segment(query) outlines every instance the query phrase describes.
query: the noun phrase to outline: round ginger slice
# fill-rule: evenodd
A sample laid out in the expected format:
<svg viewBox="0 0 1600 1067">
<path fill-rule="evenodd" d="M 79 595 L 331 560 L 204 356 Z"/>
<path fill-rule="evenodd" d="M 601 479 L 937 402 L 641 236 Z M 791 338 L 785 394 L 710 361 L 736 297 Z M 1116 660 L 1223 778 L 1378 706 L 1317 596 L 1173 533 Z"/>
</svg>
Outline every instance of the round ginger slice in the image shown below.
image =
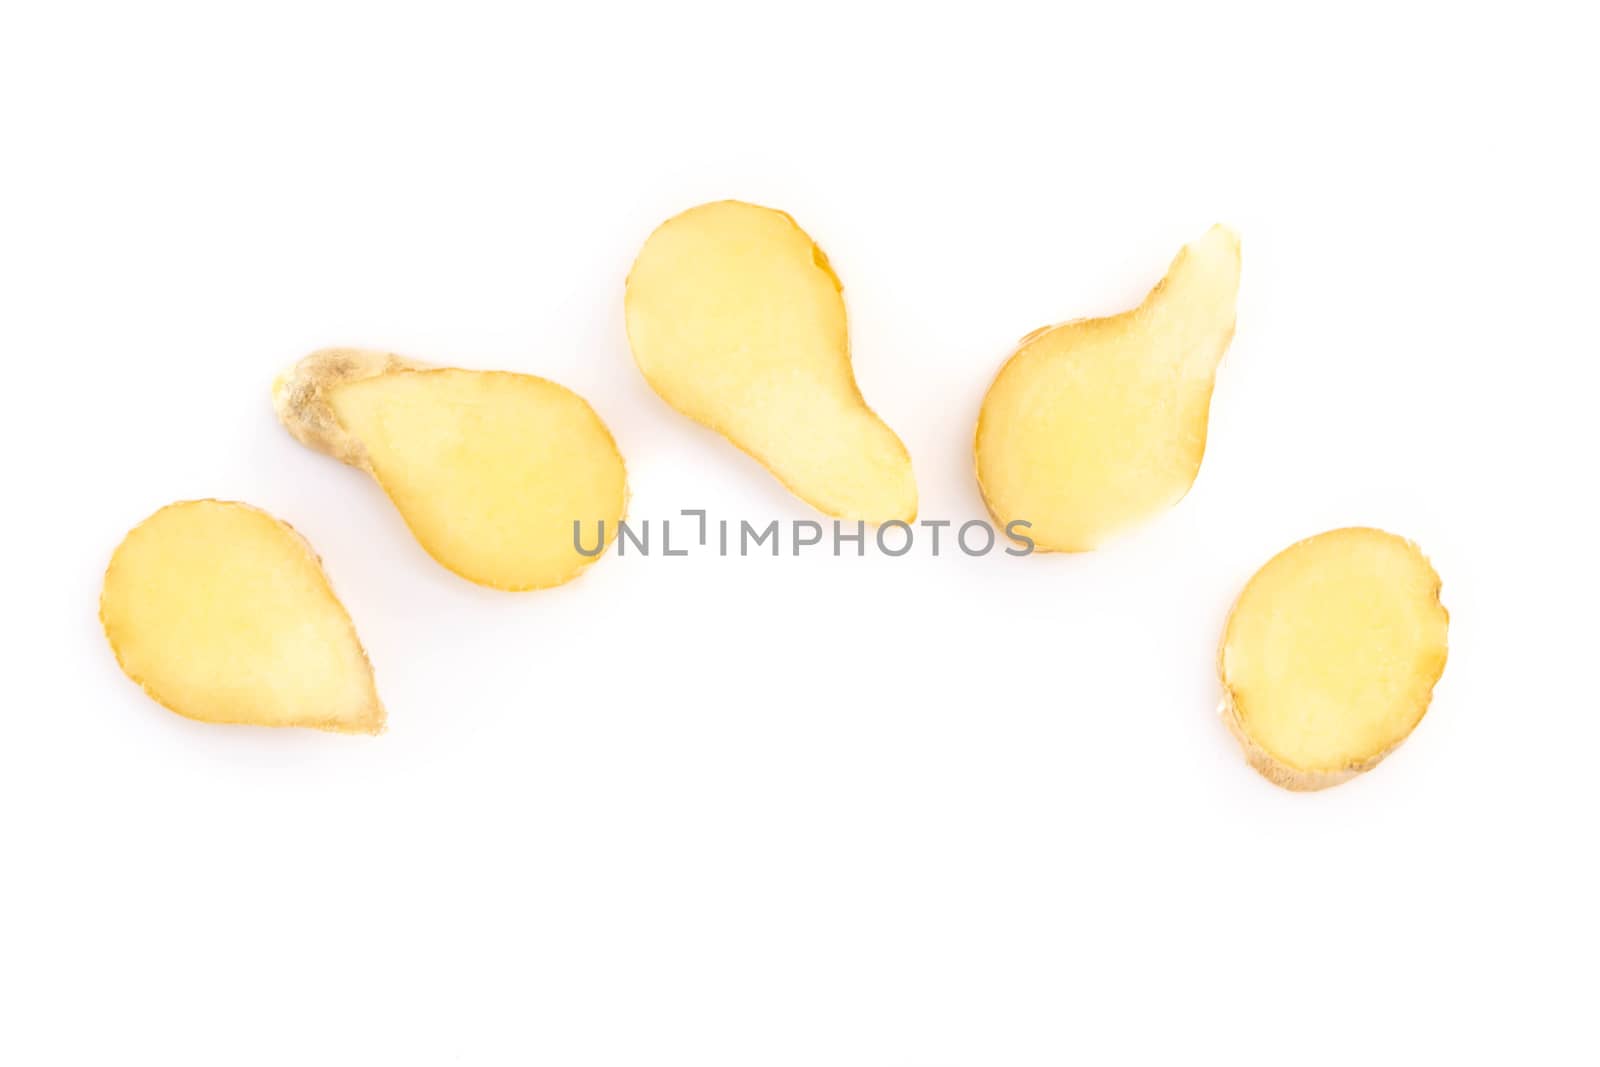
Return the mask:
<svg viewBox="0 0 1600 1067">
<path fill-rule="evenodd" d="M 1440 578 L 1418 548 L 1403 538 L 1372 528 L 1345 528 L 1297 542 L 1273 558 L 1248 581 L 1228 617 L 1219 655 L 1225 721 L 1243 747 L 1248 762 L 1268 780 L 1293 791 L 1310 791 L 1337 785 L 1373 768 L 1407 738 L 1425 714 L 1447 658 L 1448 613 L 1439 600 Z"/>
<path fill-rule="evenodd" d="M 169 504 L 131 531 L 115 551 L 104 578 L 99 615 L 121 669 L 160 704 L 181 715 L 204 722 L 305 727 L 348 733 L 377 733 L 384 727 L 385 713 L 376 692 L 371 667 L 349 617 L 333 591 L 314 551 L 294 529 L 259 509 L 240 503 L 203 500 Z"/>
</svg>

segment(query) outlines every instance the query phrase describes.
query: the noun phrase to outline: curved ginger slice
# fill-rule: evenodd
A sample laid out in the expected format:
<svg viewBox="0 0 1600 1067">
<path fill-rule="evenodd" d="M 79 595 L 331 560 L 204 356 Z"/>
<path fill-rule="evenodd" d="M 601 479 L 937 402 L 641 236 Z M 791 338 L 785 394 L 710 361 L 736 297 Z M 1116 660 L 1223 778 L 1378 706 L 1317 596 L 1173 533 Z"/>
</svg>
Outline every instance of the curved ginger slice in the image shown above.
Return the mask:
<svg viewBox="0 0 1600 1067">
<path fill-rule="evenodd" d="M 279 419 L 299 441 L 372 475 L 389 496 L 424 549 L 445 567 L 476 584 L 519 592 L 561 584 L 579 575 L 615 537 L 627 503 L 626 467 L 609 431 L 583 397 L 546 379 L 521 374 L 436 368 L 380 352 L 329 348 L 305 358 L 273 386 Z M 578 550 L 580 526 L 583 545 L 596 545 L 589 554 Z"/>
<path fill-rule="evenodd" d="M 170 504 L 130 532 L 114 554 L 104 579 L 100 613 L 106 634 L 122 670 L 160 704 L 186 717 L 208 722 L 307 727 L 340 732 L 376 733 L 383 728 L 386 716 L 375 690 L 371 667 L 348 616 L 332 590 L 314 551 L 290 526 L 246 504 L 205 500 Z"/>
<path fill-rule="evenodd" d="M 1219 671 L 1224 691 L 1223 715 L 1253 767 L 1275 784 L 1299 791 L 1327 788 L 1373 768 L 1400 744 L 1423 718 L 1446 662 L 1448 614 L 1439 599 L 1440 579 L 1414 543 L 1374 528 L 1334 530 L 1297 543 L 1274 557 L 1246 584 L 1227 621 L 1219 656 Z"/>
<path fill-rule="evenodd" d="M 1019 520 L 1031 524 L 1029 535 L 1041 551 L 1089 551 L 1120 530 L 1178 502 L 1192 486 L 1203 458 L 1214 374 L 1233 334 L 1240 263 L 1239 239 L 1219 225 L 1179 253 L 1164 278 L 1138 308 L 1110 318 L 1078 320 L 1039 330 L 1025 337 L 997 375 L 982 405 L 975 440 L 976 473 L 986 504 L 1000 527 Z"/>
<path fill-rule="evenodd" d="M 794 494 L 828 516 L 878 523 L 916 518 L 917 494 L 909 456 L 901 441 L 866 404 L 853 377 L 841 285 L 820 248 L 786 213 L 740 202 L 726 201 L 698 206 L 664 223 L 648 239 L 627 277 L 626 327 L 636 362 L 653 389 L 674 408 L 718 432 L 767 467 Z"/>
</svg>

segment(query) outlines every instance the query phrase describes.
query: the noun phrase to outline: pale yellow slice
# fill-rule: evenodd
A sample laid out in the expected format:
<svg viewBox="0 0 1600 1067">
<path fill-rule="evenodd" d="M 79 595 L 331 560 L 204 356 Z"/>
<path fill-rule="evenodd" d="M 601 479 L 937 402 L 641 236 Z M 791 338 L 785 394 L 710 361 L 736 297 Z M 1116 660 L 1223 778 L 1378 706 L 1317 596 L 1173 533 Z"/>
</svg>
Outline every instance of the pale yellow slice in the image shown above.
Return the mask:
<svg viewBox="0 0 1600 1067">
<path fill-rule="evenodd" d="M 1078 320 L 1039 330 L 1026 336 L 998 373 L 982 405 L 974 442 L 979 489 L 999 527 L 1020 521 L 1039 551 L 1091 551 L 1114 534 L 1177 503 L 1196 479 L 1204 451 L 1215 372 L 1233 334 L 1240 267 L 1240 242 L 1232 232 L 1218 225 L 1179 253 L 1163 280 L 1137 309 L 1112 317 Z"/>
<path fill-rule="evenodd" d="M 171 504 L 134 529 L 116 550 L 104 578 L 100 614 L 107 637 L 123 671 L 160 704 L 186 717 L 208 722 L 307 727 L 340 732 L 376 733 L 384 727 L 385 714 L 374 687 L 372 670 L 347 613 L 335 595 L 313 550 L 290 526 L 245 504 L 205 500 Z"/>
<path fill-rule="evenodd" d="M 916 518 L 917 493 L 909 455 L 900 440 L 866 404 L 854 380 L 841 287 L 823 252 L 787 213 L 726 200 L 694 208 L 664 223 L 648 239 L 632 268 L 626 286 L 627 329 L 635 360 L 652 388 L 674 408 L 718 432 L 766 466 L 793 493 L 826 515 L 878 523 Z"/>
<path fill-rule="evenodd" d="M 1374 767 L 1412 732 L 1427 710 L 1446 661 L 1448 614 L 1439 599 L 1440 580 L 1428 561 L 1412 542 L 1377 529 L 1348 527 L 1296 543 L 1273 558 L 1246 584 L 1227 621 L 1219 656 L 1225 720 L 1243 746 L 1249 763 L 1274 783 L 1297 791 L 1334 786 Z"/>
<path fill-rule="evenodd" d="M 556 586 L 579 575 L 614 539 L 627 504 L 626 466 L 607 427 L 582 397 L 548 380 L 520 374 L 435 368 L 381 353 L 333 348 L 311 355 L 277 383 L 274 393 L 281 420 L 299 440 L 375 476 L 425 550 L 444 566 L 473 582 L 498 589 L 518 591 Z"/>
</svg>

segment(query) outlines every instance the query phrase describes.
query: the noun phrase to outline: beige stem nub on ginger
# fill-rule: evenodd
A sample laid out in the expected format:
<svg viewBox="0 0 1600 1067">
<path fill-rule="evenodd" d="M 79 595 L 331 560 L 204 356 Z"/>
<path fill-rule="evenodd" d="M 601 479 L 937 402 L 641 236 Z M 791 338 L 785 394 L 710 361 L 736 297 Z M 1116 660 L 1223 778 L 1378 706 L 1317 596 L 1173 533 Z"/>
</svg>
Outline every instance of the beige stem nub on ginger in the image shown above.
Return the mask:
<svg viewBox="0 0 1600 1067">
<path fill-rule="evenodd" d="M 328 403 L 327 394 L 333 387 L 371 378 L 402 369 L 427 369 L 429 364 L 377 350 L 335 347 L 317 351 L 299 361 L 275 380 L 272 391 L 274 407 L 280 421 L 297 440 L 346 464 L 373 473 L 366 447 L 342 426 Z"/>
</svg>

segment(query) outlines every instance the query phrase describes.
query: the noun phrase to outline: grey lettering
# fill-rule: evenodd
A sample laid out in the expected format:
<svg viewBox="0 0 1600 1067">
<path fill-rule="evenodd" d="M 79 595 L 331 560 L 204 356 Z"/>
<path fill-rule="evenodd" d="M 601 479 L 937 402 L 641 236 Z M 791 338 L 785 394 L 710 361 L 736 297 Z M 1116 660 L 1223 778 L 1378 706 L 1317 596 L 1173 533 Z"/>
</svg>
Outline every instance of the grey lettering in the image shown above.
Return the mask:
<svg viewBox="0 0 1600 1067">
<path fill-rule="evenodd" d="M 649 556 L 649 519 L 642 523 L 642 538 L 635 533 L 626 520 L 618 521 L 618 556 L 625 556 L 627 544 L 631 540 L 641 555 Z"/>
<path fill-rule="evenodd" d="M 971 520 L 960 527 L 958 533 L 958 543 L 963 553 L 969 556 L 981 556 L 992 550 L 995 542 L 995 531 L 987 522 L 980 520 Z M 973 551 L 967 544 L 967 532 L 974 527 L 980 528 L 985 533 L 987 540 L 981 551 Z"/>
<path fill-rule="evenodd" d="M 857 546 L 857 556 L 863 556 L 865 551 L 865 522 L 857 520 L 856 531 L 853 535 L 845 535 L 841 533 L 841 524 L 836 520 L 834 524 L 834 535 L 833 554 L 837 556 L 841 555 L 841 545 L 846 542 L 852 542 Z"/>
<path fill-rule="evenodd" d="M 901 520 L 891 520 L 880 525 L 876 533 L 876 538 L 878 550 L 885 555 L 893 557 L 901 556 L 909 552 L 912 546 L 914 535 L 909 524 Z M 897 551 L 886 546 L 884 537 L 885 531 L 895 527 L 904 532 L 904 541 Z"/>
<path fill-rule="evenodd" d="M 663 551 L 663 555 L 668 556 L 685 556 L 689 553 L 687 549 L 681 549 L 673 550 L 670 544 L 670 520 L 664 519 L 662 525 L 663 536 L 662 541 Z"/>
<path fill-rule="evenodd" d="M 779 553 L 778 520 L 773 520 L 759 535 L 754 537 L 754 544 L 759 548 L 770 536 L 772 544 L 771 554 L 776 557 Z M 755 533 L 755 528 L 747 521 L 741 519 L 741 535 L 740 540 L 741 556 L 748 555 L 749 540 Z"/>
<path fill-rule="evenodd" d="M 821 524 L 812 520 L 799 520 L 794 523 L 794 532 L 793 555 L 800 555 L 802 547 L 807 547 L 821 543 L 823 532 Z M 801 529 L 805 528 L 812 532 L 812 536 L 802 538 Z"/>
<path fill-rule="evenodd" d="M 575 550 L 585 557 L 594 557 L 603 552 L 606 545 L 605 530 L 605 520 L 599 520 L 598 524 L 596 546 L 592 549 L 587 549 L 583 546 L 581 536 L 581 520 L 573 520 L 573 546 Z"/>
<path fill-rule="evenodd" d="M 1020 544 L 1021 548 L 1008 547 L 1006 551 L 1008 555 L 1017 556 L 1028 556 L 1034 551 L 1035 545 L 1034 541 L 1025 534 L 1018 533 L 1015 528 L 1031 528 L 1031 522 L 1024 520 L 1011 520 L 1005 527 L 1006 536 Z"/>
</svg>

